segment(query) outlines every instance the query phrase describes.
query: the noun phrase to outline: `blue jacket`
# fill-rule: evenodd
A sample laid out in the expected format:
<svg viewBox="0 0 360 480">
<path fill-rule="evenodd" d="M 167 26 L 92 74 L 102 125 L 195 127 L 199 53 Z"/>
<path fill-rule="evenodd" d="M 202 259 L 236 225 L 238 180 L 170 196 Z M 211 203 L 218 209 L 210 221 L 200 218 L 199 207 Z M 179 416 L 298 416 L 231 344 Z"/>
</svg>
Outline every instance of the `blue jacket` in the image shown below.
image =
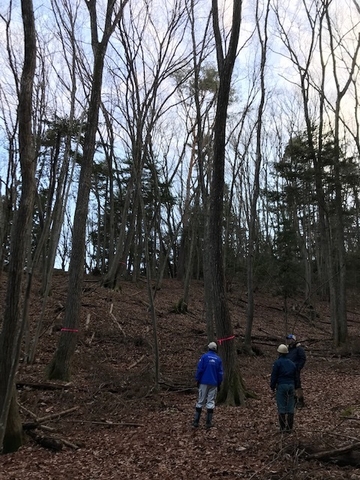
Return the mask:
<svg viewBox="0 0 360 480">
<path fill-rule="evenodd" d="M 222 361 L 220 357 L 213 351 L 209 351 L 202 355 L 198 363 L 195 377 L 197 382 L 201 384 L 205 384 L 219 387 L 222 382 L 223 378 L 223 370 Z"/>
<path fill-rule="evenodd" d="M 275 391 L 276 386 L 280 384 L 293 384 L 296 389 L 296 382 L 297 384 L 296 373 L 297 369 L 294 363 L 286 356 L 280 355 L 278 359 L 274 362 L 271 375 L 270 388 Z"/>
<path fill-rule="evenodd" d="M 288 348 L 289 354 L 288 352 L 287 358 L 291 360 L 296 366 L 299 371 L 304 367 L 306 361 L 306 357 L 305 350 L 299 345 L 301 344 L 292 344 L 294 345 L 289 345 Z"/>
</svg>

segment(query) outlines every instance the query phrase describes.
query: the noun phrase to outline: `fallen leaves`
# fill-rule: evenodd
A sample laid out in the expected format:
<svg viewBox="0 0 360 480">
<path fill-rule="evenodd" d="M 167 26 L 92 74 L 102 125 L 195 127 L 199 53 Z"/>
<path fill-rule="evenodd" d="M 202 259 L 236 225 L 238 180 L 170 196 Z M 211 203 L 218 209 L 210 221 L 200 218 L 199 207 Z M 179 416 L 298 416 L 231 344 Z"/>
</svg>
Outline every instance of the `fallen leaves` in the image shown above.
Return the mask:
<svg viewBox="0 0 360 480">
<path fill-rule="evenodd" d="M 295 413 L 295 433 L 285 436 L 279 434 L 275 401 L 269 391 L 269 376 L 276 353 L 276 341 L 263 340 L 269 332 L 275 339 L 283 335 L 283 311 L 269 307 L 278 300 L 270 296 L 263 296 L 257 303 L 253 330 L 262 333 L 259 342 L 263 355 L 258 357 L 239 356 L 242 375 L 248 388 L 256 392 L 258 399 L 249 399 L 245 407 L 217 406 L 214 413 L 215 428 L 206 431 L 203 423 L 195 430 L 191 425 L 195 406 L 196 392 L 193 381 L 194 369 L 206 339 L 204 332 L 202 286 L 194 281 L 188 316 L 171 313 L 175 298 L 181 298 L 182 288 L 180 282 L 170 281 L 163 285 L 156 298 L 159 315 L 158 328 L 160 351 L 160 366 L 163 390 L 156 394 L 153 390 L 152 332 L 147 322 L 146 293 L 134 284 L 125 284 L 120 293 L 101 289 L 91 294 L 91 328 L 85 329 L 80 339 L 74 365 L 72 382 L 65 387 L 42 390 L 44 370 L 56 345 L 56 331 L 51 337 L 43 336 L 39 345 L 38 362 L 31 366 L 21 364 L 19 368 L 19 383 L 33 385 L 18 392 L 25 420 L 41 419 L 59 436 L 80 447 L 76 451 L 65 444 L 60 452 L 52 452 L 37 445 L 31 439 L 15 454 L 0 456 L 0 480 L 154 480 L 203 480 L 223 478 L 249 480 L 323 480 L 360 479 L 360 469 L 326 464 L 306 458 L 301 445 L 307 443 L 334 448 L 339 444 L 357 440 L 359 423 L 350 417 L 359 417 L 358 382 L 358 360 L 355 356 L 345 359 L 311 351 L 311 345 L 306 345 L 308 360 L 303 376 L 303 385 L 307 407 Z M 302 323 L 296 327 L 301 338 L 315 338 L 321 351 L 331 351 L 329 344 L 325 345 L 326 331 Z M 54 317 L 57 303 L 64 303 L 65 288 L 59 285 L 49 303 L 48 322 Z M 126 332 L 126 338 L 108 317 L 111 304 Z M 231 304 L 236 319 L 238 299 L 235 295 Z M 237 338 L 241 338 L 244 328 L 240 325 L 236 330 Z M 89 314 L 85 307 L 83 314 L 84 328 Z M 34 320 L 37 316 L 37 310 L 30 312 Z M 68 412 L 62 417 L 58 412 Z"/>
</svg>

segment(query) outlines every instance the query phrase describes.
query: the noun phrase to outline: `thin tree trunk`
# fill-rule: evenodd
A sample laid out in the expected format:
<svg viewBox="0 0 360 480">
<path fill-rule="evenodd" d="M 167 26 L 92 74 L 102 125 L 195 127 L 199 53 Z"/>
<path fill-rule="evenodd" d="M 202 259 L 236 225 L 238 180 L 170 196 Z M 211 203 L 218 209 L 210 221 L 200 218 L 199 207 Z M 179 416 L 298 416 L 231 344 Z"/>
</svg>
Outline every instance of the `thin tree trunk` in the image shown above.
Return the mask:
<svg viewBox="0 0 360 480">
<path fill-rule="evenodd" d="M 69 269 L 69 279 L 64 321 L 64 325 L 55 354 L 48 367 L 47 374 L 49 379 L 69 380 L 71 361 L 76 348 L 78 327 L 79 327 L 84 266 L 86 224 L 88 213 L 88 206 L 91 184 L 92 167 L 96 144 L 96 137 L 101 99 L 101 95 L 104 60 L 109 40 L 121 17 L 127 0 L 123 1 L 114 17 L 114 4 L 113 0 L 108 0 L 102 41 L 98 41 L 98 28 L 96 6 L 96 0 L 88 0 L 87 5 L 91 21 L 92 43 L 94 58 L 92 85 L 89 106 L 88 119 L 84 142 L 84 149 L 79 181 L 78 193 L 74 218 L 74 224 L 71 255 Z"/>
<path fill-rule="evenodd" d="M 22 443 L 22 432 L 21 423 L 18 419 L 18 408 L 16 402 L 16 391 L 14 387 L 15 377 L 19 359 L 25 317 L 20 307 L 21 301 L 21 291 L 24 284 L 23 270 L 27 245 L 30 232 L 35 194 L 35 167 L 36 163 L 32 131 L 32 104 L 33 84 L 36 66 L 36 36 L 35 23 L 32 0 L 22 0 L 21 5 L 24 30 L 24 62 L 20 88 L 18 113 L 19 121 L 19 143 L 22 184 L 22 189 L 19 207 L 14 221 L 11 239 L 9 268 L 5 310 L 2 330 L 0 336 L 0 446 L 5 446 L 7 451 L 16 451 Z"/>
<path fill-rule="evenodd" d="M 264 23 L 264 38 L 262 37 L 260 29 L 260 21 L 258 9 L 260 3 L 256 2 L 256 8 L 257 28 L 261 49 L 260 81 L 261 85 L 260 100 L 257 117 L 256 138 L 256 154 L 254 180 L 253 192 L 250 202 L 249 237 L 247 271 L 247 290 L 248 294 L 247 315 L 247 319 L 244 340 L 244 348 L 248 353 L 252 353 L 251 340 L 254 312 L 254 257 L 256 250 L 256 246 L 257 238 L 256 234 L 257 218 L 257 204 L 260 192 L 260 170 L 262 162 L 262 141 L 263 117 L 265 106 L 266 93 L 265 84 L 265 72 L 267 56 L 267 25 L 270 6 L 270 1 L 267 2 L 266 13 Z"/>
</svg>

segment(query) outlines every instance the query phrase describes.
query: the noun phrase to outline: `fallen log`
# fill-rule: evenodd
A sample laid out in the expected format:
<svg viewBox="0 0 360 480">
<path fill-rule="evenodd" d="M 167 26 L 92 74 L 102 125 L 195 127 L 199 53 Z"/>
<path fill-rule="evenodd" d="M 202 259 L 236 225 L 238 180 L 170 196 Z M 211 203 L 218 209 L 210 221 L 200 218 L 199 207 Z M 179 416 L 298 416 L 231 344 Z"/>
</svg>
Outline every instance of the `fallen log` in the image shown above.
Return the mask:
<svg viewBox="0 0 360 480">
<path fill-rule="evenodd" d="M 44 383 L 24 382 L 16 382 L 16 388 L 20 389 L 23 388 L 27 388 L 39 390 L 62 390 L 67 389 L 71 387 L 71 383 L 62 384 L 64 385 L 49 383 Z"/>
<path fill-rule="evenodd" d="M 60 440 L 52 437 L 44 436 L 40 435 L 32 430 L 28 430 L 27 433 L 33 440 L 41 446 L 48 449 L 55 451 L 58 451 L 62 450 L 63 446 L 63 442 Z"/>
<path fill-rule="evenodd" d="M 61 451 L 64 445 L 76 450 L 84 446 L 80 443 L 76 444 L 78 443 L 71 442 L 63 438 L 53 437 L 42 435 L 34 431 L 34 428 L 38 428 L 40 429 L 44 427 L 40 425 L 34 427 L 34 425 L 30 424 L 24 424 L 23 427 L 24 431 L 26 431 L 27 435 L 31 437 L 38 444 L 43 447 L 55 451 Z"/>
<path fill-rule="evenodd" d="M 325 463 L 332 463 L 341 466 L 360 466 L 360 442 L 349 444 L 344 446 L 328 450 L 319 451 L 308 454 L 307 457 L 309 459 L 315 459 Z"/>
</svg>

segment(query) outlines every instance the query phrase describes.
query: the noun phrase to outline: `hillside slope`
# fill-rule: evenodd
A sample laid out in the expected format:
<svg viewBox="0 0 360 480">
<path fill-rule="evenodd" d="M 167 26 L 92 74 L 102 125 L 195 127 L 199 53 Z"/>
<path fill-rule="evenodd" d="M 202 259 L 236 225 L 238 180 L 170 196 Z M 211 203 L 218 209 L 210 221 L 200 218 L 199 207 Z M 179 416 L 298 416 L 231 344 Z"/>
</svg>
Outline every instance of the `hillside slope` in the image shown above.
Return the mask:
<svg viewBox="0 0 360 480">
<path fill-rule="evenodd" d="M 0 456 L 0 480 L 121 479 L 237 479 L 360 479 L 360 468 L 321 463 L 307 455 L 311 447 L 330 450 L 360 441 L 358 430 L 360 415 L 357 343 L 360 319 L 360 306 L 354 301 L 349 308 L 349 326 L 354 354 L 340 355 L 332 350 L 327 305 L 316 304 L 317 317 L 312 323 L 305 312 L 296 313 L 295 303 L 291 314 L 285 316 L 280 298 L 267 294 L 256 294 L 254 345 L 259 353 L 255 358 L 239 354 L 240 367 L 247 388 L 256 393 L 256 399 L 249 399 L 244 407 L 217 406 L 214 416 L 215 428 L 205 430 L 204 425 L 194 430 L 191 425 L 196 397 L 196 390 L 193 378 L 197 360 L 206 347 L 202 283 L 192 283 L 188 315 L 175 314 L 174 307 L 182 295 L 182 285 L 175 280 L 167 280 L 156 293 L 156 310 L 160 356 L 161 392 L 154 392 L 153 330 L 148 307 L 147 289 L 144 281 L 139 284 L 123 283 L 121 291 L 113 292 L 101 287 L 96 278 L 86 278 L 78 346 L 74 359 L 72 381 L 66 385 L 45 380 L 45 370 L 55 350 L 62 322 L 68 276 L 57 273 L 48 306 L 39 347 L 34 365 L 20 364 L 17 381 L 21 410 L 25 424 L 37 420 L 46 428 L 33 430 L 38 435 L 61 439 L 63 448 L 56 452 L 41 446 L 31 437 L 18 453 Z M 306 407 L 296 412 L 294 434 L 285 436 L 278 433 L 276 405 L 269 388 L 269 378 L 272 364 L 276 357 L 276 348 L 289 330 L 297 334 L 306 350 L 308 360 L 303 376 Z M 245 324 L 246 295 L 240 287 L 228 294 L 237 343 L 240 347 Z M 39 289 L 35 282 L 30 315 L 30 337 L 41 310 L 41 300 L 36 293 Z M 2 296 L 6 279 L 2 278 Z"/>
</svg>

